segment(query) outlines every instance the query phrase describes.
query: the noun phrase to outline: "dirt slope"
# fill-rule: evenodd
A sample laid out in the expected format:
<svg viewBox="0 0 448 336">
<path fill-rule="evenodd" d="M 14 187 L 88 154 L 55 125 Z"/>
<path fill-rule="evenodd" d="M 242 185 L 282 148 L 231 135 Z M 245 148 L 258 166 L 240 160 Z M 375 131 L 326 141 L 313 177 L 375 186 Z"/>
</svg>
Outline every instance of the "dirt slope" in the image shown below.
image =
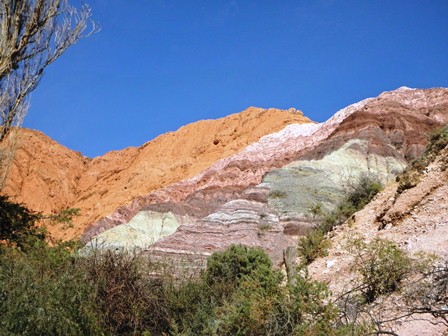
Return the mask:
<svg viewBox="0 0 448 336">
<path fill-rule="evenodd" d="M 36 211 L 50 212 L 69 207 L 81 208 L 81 215 L 75 221 L 75 229 L 62 230 L 58 227 L 50 227 L 50 233 L 59 238 L 72 238 L 80 235 L 87 224 L 109 214 L 119 206 L 127 203 L 138 196 L 195 175 L 218 160 L 232 155 L 254 142 L 263 136 L 280 130 L 290 123 L 307 123 L 311 121 L 300 112 L 292 109 L 286 111 L 275 109 L 265 109 L 250 107 L 244 111 L 227 117 L 215 120 L 203 120 L 183 127 L 176 131 L 164 134 L 138 148 L 132 147 L 119 151 L 112 151 L 100 157 L 89 159 L 60 145 L 40 132 L 28 130 L 21 131 L 19 146 L 15 160 L 10 172 L 10 177 L 2 191 Z"/>
</svg>

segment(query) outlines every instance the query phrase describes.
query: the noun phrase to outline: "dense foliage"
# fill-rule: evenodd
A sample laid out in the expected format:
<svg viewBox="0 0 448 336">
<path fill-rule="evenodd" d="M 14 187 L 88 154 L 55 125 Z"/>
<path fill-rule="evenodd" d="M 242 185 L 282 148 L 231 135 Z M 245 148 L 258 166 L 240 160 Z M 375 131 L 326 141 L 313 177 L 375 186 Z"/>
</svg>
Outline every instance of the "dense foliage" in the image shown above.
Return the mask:
<svg viewBox="0 0 448 336">
<path fill-rule="evenodd" d="M 348 329 L 356 331 L 353 326 L 339 323 L 337 307 L 328 301 L 329 292 L 324 284 L 310 279 L 304 270 L 289 283 L 285 283 L 280 271 L 273 269 L 271 261 L 263 249 L 233 246 L 225 251 L 213 254 L 208 261 L 208 266 L 198 275 L 181 279 L 173 277 L 159 265 L 149 261 L 144 257 L 131 254 L 95 251 L 85 257 L 77 253 L 78 246 L 72 242 L 50 247 L 44 244 L 36 245 L 25 251 L 12 246 L 3 246 L 0 250 L 0 335 L 226 335 L 345 335 Z"/>
<path fill-rule="evenodd" d="M 38 241 L 43 241 L 45 238 L 45 231 L 37 227 L 36 223 L 39 219 L 41 215 L 32 212 L 25 207 L 19 204 L 10 201 L 7 196 L 0 195 L 0 243 L 1 241 L 10 246 L 16 246 L 23 249 L 32 245 Z"/>
<path fill-rule="evenodd" d="M 0 252 L 0 335 L 24 335 L 101 335 L 100 319 L 96 316 L 95 293 L 92 287 L 86 281 L 85 273 L 79 270 L 71 254 L 71 249 L 64 245 L 52 248 L 42 245 L 29 250 L 25 253 L 17 249 L 5 248 Z"/>
</svg>

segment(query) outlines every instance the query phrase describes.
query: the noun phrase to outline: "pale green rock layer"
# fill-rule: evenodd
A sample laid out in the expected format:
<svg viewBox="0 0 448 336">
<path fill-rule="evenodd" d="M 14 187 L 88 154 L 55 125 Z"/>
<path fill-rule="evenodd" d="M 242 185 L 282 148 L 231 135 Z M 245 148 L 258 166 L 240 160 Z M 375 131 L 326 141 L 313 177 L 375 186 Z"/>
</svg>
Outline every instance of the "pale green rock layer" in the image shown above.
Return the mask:
<svg viewBox="0 0 448 336">
<path fill-rule="evenodd" d="M 141 211 L 128 223 L 115 227 L 100 234 L 86 245 L 85 249 L 95 248 L 117 250 L 141 250 L 151 245 L 162 238 L 170 235 L 175 232 L 180 225 L 180 221 L 172 212 L 162 213 L 151 211 Z"/>
<path fill-rule="evenodd" d="M 265 175 L 261 186 L 269 188 L 268 202 L 270 206 L 276 210 L 281 218 L 304 218 L 310 213 L 310 209 L 313 205 L 320 204 L 327 209 L 331 209 L 341 200 L 350 184 L 361 175 L 366 174 L 377 178 L 384 184 L 394 179 L 396 175 L 405 169 L 406 161 L 392 157 L 384 157 L 373 153 L 367 154 L 367 142 L 359 139 L 353 139 L 337 150 L 319 160 L 303 160 L 295 161 L 279 169 L 274 170 Z"/>
</svg>

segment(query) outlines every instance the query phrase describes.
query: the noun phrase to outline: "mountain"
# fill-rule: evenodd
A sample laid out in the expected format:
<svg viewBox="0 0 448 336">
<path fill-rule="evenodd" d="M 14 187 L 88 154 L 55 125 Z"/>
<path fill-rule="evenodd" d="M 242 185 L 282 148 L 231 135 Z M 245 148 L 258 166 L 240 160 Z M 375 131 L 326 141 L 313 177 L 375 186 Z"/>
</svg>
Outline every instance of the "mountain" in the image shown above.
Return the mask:
<svg viewBox="0 0 448 336">
<path fill-rule="evenodd" d="M 69 239 L 79 237 L 87 225 L 110 214 L 118 207 L 129 203 L 137 197 L 193 176 L 220 159 L 233 155 L 265 135 L 282 129 L 287 125 L 293 123 L 311 123 L 309 119 L 303 116 L 302 112 L 292 109 L 286 111 L 275 109 L 264 109 L 252 107 L 240 113 L 216 120 L 204 120 L 185 126 L 174 132 L 167 133 L 137 148 L 132 147 L 119 151 L 114 151 L 93 159 L 87 158 L 57 143 L 40 132 L 24 129 L 20 131 L 17 151 L 3 193 L 10 195 L 14 200 L 23 203 L 32 210 L 47 213 L 59 211 L 66 208 L 80 208 L 80 217 L 75 218 L 73 228 L 62 228 L 58 226 L 48 226 L 50 233 L 56 238 Z"/>
<path fill-rule="evenodd" d="M 401 88 L 354 104 L 338 112 L 325 123 L 290 124 L 278 132 L 269 134 L 233 155 L 217 161 L 199 174 L 138 197 L 130 204 L 119 207 L 112 213 L 91 225 L 82 236 L 84 242 L 96 237 L 92 243 L 111 248 L 138 248 L 148 251 L 151 255 L 178 260 L 186 257 L 199 260 L 204 259 L 214 251 L 223 249 L 233 243 L 240 243 L 252 246 L 260 246 L 267 250 L 277 264 L 282 263 L 282 252 L 315 224 L 309 214 L 312 206 L 319 203 L 329 210 L 343 197 L 347 184 L 364 174 L 376 176 L 384 185 L 394 180 L 396 176 L 404 170 L 409 162 L 420 155 L 427 144 L 428 133 L 448 123 L 448 89 L 432 89 L 422 90 Z"/>
<path fill-rule="evenodd" d="M 66 208 L 80 208 L 81 216 L 75 219 L 74 228 L 48 227 L 53 237 L 67 239 L 80 236 L 86 242 L 96 236 L 95 242 L 115 248 L 145 248 L 153 254 L 180 258 L 190 254 L 202 259 L 232 243 L 241 243 L 265 248 L 277 263 L 281 263 L 283 250 L 314 225 L 310 212 L 312 205 L 320 204 L 329 210 L 343 197 L 347 184 L 363 174 L 374 175 L 384 183 L 392 182 L 411 160 L 419 156 L 427 144 L 427 134 L 448 122 L 448 89 L 438 88 L 421 90 L 403 87 L 348 106 L 323 123 L 315 123 L 295 109 L 286 110 L 252 108 L 217 120 L 199 121 L 158 137 L 140 147 L 111 152 L 93 159 L 87 158 L 60 145 L 38 131 L 22 130 L 19 146 L 4 192 L 36 211 L 53 212 Z"/>
</svg>

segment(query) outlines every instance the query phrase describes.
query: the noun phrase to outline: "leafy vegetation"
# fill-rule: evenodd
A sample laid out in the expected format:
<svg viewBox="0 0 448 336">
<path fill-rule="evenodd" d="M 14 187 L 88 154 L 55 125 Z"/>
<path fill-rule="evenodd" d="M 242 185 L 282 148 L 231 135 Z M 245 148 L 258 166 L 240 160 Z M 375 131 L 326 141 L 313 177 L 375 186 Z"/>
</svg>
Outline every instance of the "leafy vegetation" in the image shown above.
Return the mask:
<svg viewBox="0 0 448 336">
<path fill-rule="evenodd" d="M 28 249 L 26 253 L 14 248 L 3 249 L 0 255 L 0 335 L 76 335 L 101 335 L 102 333 L 95 302 L 95 293 L 90 285 L 86 280 L 84 273 L 79 270 L 68 246 L 62 245 L 54 247 L 41 246 Z"/>
<path fill-rule="evenodd" d="M 327 233 L 333 230 L 334 227 L 342 224 L 356 212 L 360 210 L 373 199 L 373 198 L 382 188 L 382 184 L 374 177 L 367 175 L 362 175 L 351 185 L 349 185 L 346 195 L 340 203 L 331 211 L 325 211 L 320 204 L 315 205 L 309 210 L 319 225 L 304 236 L 299 239 L 298 250 L 304 264 L 309 264 L 317 258 L 325 256 L 330 245 L 326 237 Z"/>
<path fill-rule="evenodd" d="M 15 246 L 22 249 L 28 248 L 36 243 L 44 241 L 46 237 L 45 231 L 37 226 L 36 223 L 39 219 L 40 215 L 32 212 L 25 207 L 19 204 L 10 201 L 7 196 L 0 196 L 0 242 L 2 241 L 9 246 Z"/>
<path fill-rule="evenodd" d="M 336 307 L 327 301 L 330 293 L 324 284 L 311 280 L 304 271 L 288 284 L 283 286 L 283 276 L 279 271 L 273 270 L 271 262 L 265 252 L 260 249 L 241 246 L 231 246 L 228 250 L 214 254 L 208 261 L 207 268 L 202 274 L 195 286 L 204 286 L 210 294 L 204 296 L 204 291 L 198 291 L 203 294 L 194 297 L 201 299 L 187 306 L 195 313 L 190 316 L 191 320 L 185 321 L 183 315 L 178 316 L 181 323 L 177 323 L 179 333 L 189 335 L 344 335 L 348 329 L 356 329 L 350 325 L 338 325 L 338 316 Z M 178 288 L 185 294 L 184 287 Z"/>
<path fill-rule="evenodd" d="M 402 250 L 394 242 L 378 238 L 367 243 L 360 238 L 350 239 L 347 248 L 355 256 L 350 269 L 355 276 L 347 292 L 342 293 L 334 303 L 340 308 L 341 319 L 352 321 L 355 325 L 364 322 L 374 327 L 374 331 L 369 334 L 383 335 L 384 334 L 395 335 L 392 323 L 397 321 L 401 324 L 410 317 L 425 320 L 429 314 L 438 319 L 438 323 L 443 324 L 448 327 L 448 310 L 444 309 L 448 299 L 447 286 L 448 263 L 443 263 L 434 255 L 422 252 L 411 255 Z"/>
<path fill-rule="evenodd" d="M 375 322 L 370 324 L 366 318 L 352 319 L 346 318 L 348 309 L 330 301 L 330 293 L 325 284 L 311 279 L 303 266 L 286 283 L 282 273 L 274 268 L 267 254 L 261 249 L 235 245 L 222 252 L 214 253 L 208 260 L 207 267 L 194 277 L 173 277 L 170 271 L 140 255 L 112 252 L 94 251 L 85 257 L 77 253 L 80 244 L 70 242 L 49 246 L 39 239 L 39 244 L 29 245 L 27 249 L 18 248 L 17 244 L 2 244 L 0 250 L 0 335 L 11 335 L 186 335 L 365 335 L 375 330 Z M 355 255 L 354 270 L 359 275 L 354 292 L 359 291 L 366 305 L 380 296 L 388 295 L 402 286 L 416 270 L 425 275 L 422 284 L 409 298 L 420 293 L 414 301 L 420 304 L 416 309 L 440 316 L 437 305 L 444 296 L 446 285 L 446 269 L 431 273 L 427 261 L 416 263 L 394 244 L 379 239 L 368 244 L 356 239 L 350 246 Z M 438 300 L 431 302 L 433 309 L 428 312 L 428 298 L 436 295 Z M 11 209 L 28 212 L 17 205 Z"/>
<path fill-rule="evenodd" d="M 402 280 L 410 273 L 412 261 L 410 257 L 394 243 L 387 240 L 380 239 L 376 239 L 367 244 L 362 239 L 356 239 L 351 242 L 351 249 L 355 255 L 355 259 L 352 265 L 352 271 L 357 272 L 360 276 L 361 289 L 366 302 L 370 303 L 376 300 L 380 295 L 389 294 L 397 290 L 400 286 Z"/>
<path fill-rule="evenodd" d="M 214 254 L 209 258 L 207 268 L 197 276 L 179 280 L 172 277 L 158 265 L 141 256 L 122 253 L 95 251 L 86 257 L 76 254 L 78 244 L 64 243 L 52 247 L 41 244 L 25 251 L 12 246 L 3 246 L 0 251 L 0 334 L 7 335 L 217 335 L 345 335 L 348 330 L 355 332 L 358 327 L 339 323 L 337 307 L 328 301 L 329 292 L 325 285 L 309 278 L 305 271 L 300 272 L 291 283 L 285 284 L 282 273 L 273 269 L 271 260 L 262 249 L 239 246 L 232 246 L 225 251 Z"/>
<path fill-rule="evenodd" d="M 91 255 L 77 259 L 77 271 L 82 273 L 94 295 L 98 318 L 103 331 L 106 335 L 140 335 L 145 332 L 151 334 L 159 335 L 167 329 L 169 324 L 166 303 L 163 293 L 163 287 L 160 281 L 150 277 L 149 273 L 159 269 L 158 265 L 150 262 L 134 254 L 120 253 L 108 251 L 103 252 L 93 251 Z"/>
<path fill-rule="evenodd" d="M 0 241 L 9 246 L 14 246 L 22 250 L 26 250 L 44 244 L 47 237 L 46 229 L 42 221 L 49 220 L 52 224 L 61 223 L 71 227 L 73 217 L 78 216 L 80 209 L 72 208 L 64 209 L 59 212 L 53 214 L 47 215 L 31 211 L 23 205 L 10 201 L 7 196 L 0 195 Z"/>
<path fill-rule="evenodd" d="M 301 257 L 303 262 L 307 265 L 314 261 L 316 259 L 320 257 L 324 257 L 327 255 L 327 251 L 330 246 L 330 241 L 325 237 L 326 233 L 322 229 L 318 228 L 311 231 L 304 236 L 299 238 L 298 252 Z"/>
<path fill-rule="evenodd" d="M 53 223 L 61 223 L 67 226 L 68 227 L 73 227 L 73 223 L 72 222 L 73 218 L 80 215 L 80 209 L 78 208 L 65 208 L 67 209 L 62 209 L 61 211 L 48 215 L 42 215 L 41 218 L 50 220 Z"/>
<path fill-rule="evenodd" d="M 287 197 L 287 196 L 286 192 L 278 190 L 274 190 L 269 193 L 269 197 L 275 199 L 283 199 Z"/>
</svg>

